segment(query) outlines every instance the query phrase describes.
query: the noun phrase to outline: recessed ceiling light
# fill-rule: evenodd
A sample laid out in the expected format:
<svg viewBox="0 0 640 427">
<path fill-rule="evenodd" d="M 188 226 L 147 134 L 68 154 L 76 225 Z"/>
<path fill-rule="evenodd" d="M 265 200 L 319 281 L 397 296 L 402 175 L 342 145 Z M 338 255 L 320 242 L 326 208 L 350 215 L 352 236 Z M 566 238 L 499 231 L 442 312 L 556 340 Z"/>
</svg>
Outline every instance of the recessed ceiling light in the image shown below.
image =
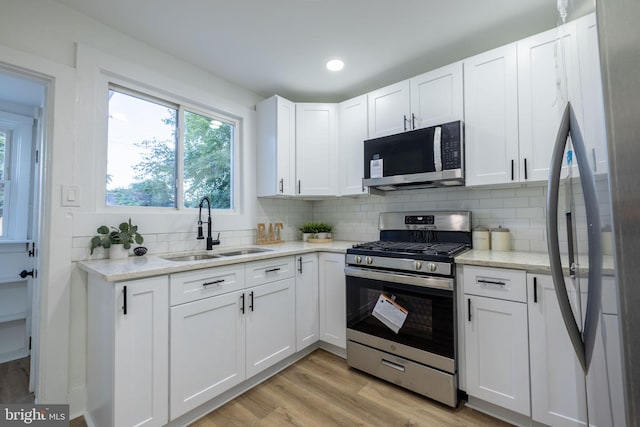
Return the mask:
<svg viewBox="0 0 640 427">
<path fill-rule="evenodd" d="M 344 68 L 344 62 L 341 60 L 337 59 L 333 59 L 333 60 L 328 61 L 326 65 L 327 69 L 331 71 L 338 71 Z"/>
</svg>

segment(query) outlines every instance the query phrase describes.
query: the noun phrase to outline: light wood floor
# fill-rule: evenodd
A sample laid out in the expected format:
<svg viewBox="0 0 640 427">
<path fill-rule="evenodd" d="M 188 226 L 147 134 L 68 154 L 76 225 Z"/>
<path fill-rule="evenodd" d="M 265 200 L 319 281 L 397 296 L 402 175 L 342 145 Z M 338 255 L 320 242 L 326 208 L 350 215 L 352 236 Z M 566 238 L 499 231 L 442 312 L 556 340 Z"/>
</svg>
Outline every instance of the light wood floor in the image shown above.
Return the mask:
<svg viewBox="0 0 640 427">
<path fill-rule="evenodd" d="M 29 383 L 30 357 L 18 359 L 0 364 L 0 403 L 34 403 L 34 395 L 28 391 Z"/>
<path fill-rule="evenodd" d="M 191 427 L 300 426 L 308 427 L 351 426 L 482 426 L 493 427 L 510 425 L 461 405 L 453 409 L 348 367 L 345 360 L 322 350 L 317 350 L 302 360 L 196 422 Z"/>
</svg>

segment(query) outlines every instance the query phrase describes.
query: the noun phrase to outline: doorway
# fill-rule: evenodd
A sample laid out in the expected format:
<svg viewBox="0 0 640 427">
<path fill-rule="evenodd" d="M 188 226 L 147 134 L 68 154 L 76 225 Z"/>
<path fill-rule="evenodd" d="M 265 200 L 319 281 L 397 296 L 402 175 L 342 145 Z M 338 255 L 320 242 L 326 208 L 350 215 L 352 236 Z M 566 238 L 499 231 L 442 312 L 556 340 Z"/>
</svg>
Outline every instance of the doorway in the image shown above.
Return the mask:
<svg viewBox="0 0 640 427">
<path fill-rule="evenodd" d="M 35 400 L 38 359 L 37 343 L 39 318 L 39 301 L 38 256 L 40 221 L 41 178 L 39 157 L 44 141 L 42 124 L 46 108 L 47 83 L 31 76 L 0 67 L 0 403 L 29 403 Z"/>
</svg>

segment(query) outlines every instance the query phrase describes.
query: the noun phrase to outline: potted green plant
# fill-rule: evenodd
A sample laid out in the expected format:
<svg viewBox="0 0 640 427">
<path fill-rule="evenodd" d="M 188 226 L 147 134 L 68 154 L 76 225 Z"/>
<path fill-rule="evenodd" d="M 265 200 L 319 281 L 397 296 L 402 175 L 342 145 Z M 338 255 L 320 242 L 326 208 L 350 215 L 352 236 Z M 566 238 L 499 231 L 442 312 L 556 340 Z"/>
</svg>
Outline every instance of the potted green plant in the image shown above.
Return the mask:
<svg viewBox="0 0 640 427">
<path fill-rule="evenodd" d="M 138 226 L 132 224 L 130 217 L 128 222 L 122 222 L 117 228 L 112 226 L 111 228 L 105 225 L 100 226 L 97 230 L 98 234 L 91 239 L 90 244 L 90 251 L 91 255 L 96 247 L 102 247 L 109 250 L 109 255 L 111 259 L 125 258 L 128 256 L 128 252 L 132 244 L 140 244 L 144 241 L 143 237 L 138 231 Z"/>
<path fill-rule="evenodd" d="M 322 223 L 317 223 L 316 226 L 316 232 L 314 238 L 319 239 L 326 239 L 331 238 L 331 235 L 332 227 L 330 224 Z"/>
<path fill-rule="evenodd" d="M 300 227 L 300 231 L 302 232 L 303 241 L 308 241 L 309 237 L 312 237 L 317 231 L 317 224 L 312 222 L 309 222 L 304 224 Z"/>
</svg>

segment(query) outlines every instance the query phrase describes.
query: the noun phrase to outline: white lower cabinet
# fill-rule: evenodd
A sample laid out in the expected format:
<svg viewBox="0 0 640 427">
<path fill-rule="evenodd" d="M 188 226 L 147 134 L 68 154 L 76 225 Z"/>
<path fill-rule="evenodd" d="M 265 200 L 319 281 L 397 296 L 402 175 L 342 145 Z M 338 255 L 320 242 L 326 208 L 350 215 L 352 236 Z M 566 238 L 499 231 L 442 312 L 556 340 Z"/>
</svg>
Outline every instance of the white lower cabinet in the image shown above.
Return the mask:
<svg viewBox="0 0 640 427">
<path fill-rule="evenodd" d="M 94 275 L 89 275 L 88 288 L 87 359 L 87 415 L 90 425 L 103 426 L 162 426 L 168 422 L 169 378 L 169 346 L 168 327 L 169 288 L 166 276 L 115 283 L 107 282 Z"/>
<path fill-rule="evenodd" d="M 171 307 L 170 331 L 171 335 L 171 386 L 170 411 L 171 421 L 175 419 L 291 355 L 295 352 L 295 283 L 292 256 L 249 263 L 239 266 L 213 268 L 171 275 L 171 284 L 191 296 L 196 295 L 192 289 L 202 288 L 202 299 Z M 248 282 L 257 285 L 244 288 Z"/>
<path fill-rule="evenodd" d="M 291 355 L 295 352 L 295 278 L 289 278 L 245 290 L 246 306 L 246 364 L 247 378 L 256 374 Z"/>
<path fill-rule="evenodd" d="M 345 255 L 336 253 L 323 253 L 319 253 L 319 299 L 320 321 L 320 340 L 344 349 L 346 349 L 346 287 L 344 270 L 345 264 Z"/>
<path fill-rule="evenodd" d="M 318 253 L 311 253 L 313 254 L 300 255 L 296 257 L 296 264 L 295 293 L 296 301 L 295 305 L 296 319 L 296 351 L 300 351 L 319 340 L 318 275 Z"/>
<path fill-rule="evenodd" d="M 245 295 L 241 290 L 172 307 L 170 328 L 171 344 L 171 375 L 170 412 L 172 420 L 204 403 L 246 379 L 245 359 L 245 320 L 242 311 L 242 301 Z"/>
<path fill-rule="evenodd" d="M 561 427 L 584 426 L 587 422 L 586 392 L 584 386 L 584 376 L 581 365 L 576 357 L 563 321 L 551 276 L 528 274 L 529 296 L 528 314 L 529 318 L 529 339 L 532 344 L 530 353 L 531 373 L 531 392 L 532 418 L 536 421 L 549 425 Z M 571 280 L 565 277 L 570 297 L 575 305 L 576 292 L 571 288 Z"/>
<path fill-rule="evenodd" d="M 467 391 L 469 395 L 524 415 L 530 416 L 529 373 L 529 352 L 527 328 L 526 284 L 524 272 L 476 267 L 464 267 L 464 299 L 466 308 L 464 333 L 465 337 L 465 363 Z"/>
</svg>

